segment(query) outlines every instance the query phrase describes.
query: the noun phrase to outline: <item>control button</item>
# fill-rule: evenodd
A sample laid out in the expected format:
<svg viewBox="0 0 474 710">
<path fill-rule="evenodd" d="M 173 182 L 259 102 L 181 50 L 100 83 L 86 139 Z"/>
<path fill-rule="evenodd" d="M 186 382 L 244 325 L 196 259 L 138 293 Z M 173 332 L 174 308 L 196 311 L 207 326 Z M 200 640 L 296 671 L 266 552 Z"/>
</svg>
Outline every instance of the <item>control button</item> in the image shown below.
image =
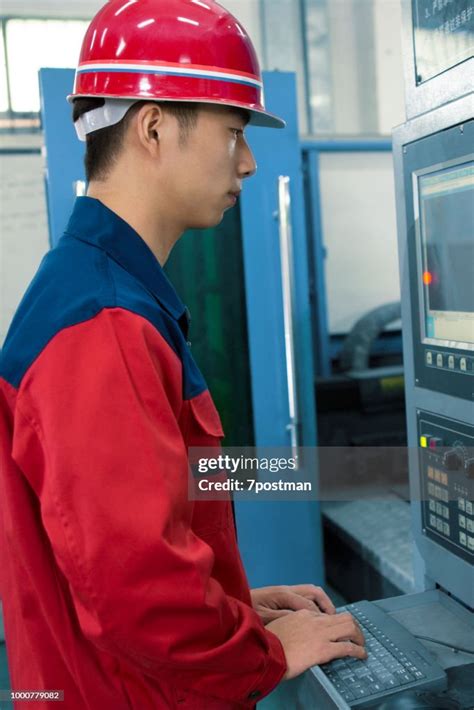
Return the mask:
<svg viewBox="0 0 474 710">
<path fill-rule="evenodd" d="M 446 468 L 451 471 L 456 471 L 463 467 L 463 460 L 460 454 L 455 448 L 445 453 L 443 463 Z"/>
<path fill-rule="evenodd" d="M 459 540 L 462 546 L 467 546 L 467 537 L 465 533 L 464 532 L 460 532 L 459 535 Z"/>
<path fill-rule="evenodd" d="M 440 502 L 436 502 L 436 513 L 441 516 L 442 514 L 442 509 L 443 507 L 441 503 Z"/>
<path fill-rule="evenodd" d="M 446 503 L 448 503 L 449 499 L 448 489 L 442 489 L 441 492 L 441 499 Z"/>
<path fill-rule="evenodd" d="M 461 515 L 459 515 L 459 527 L 465 529 L 466 527 L 466 520 L 465 516 Z"/>
<path fill-rule="evenodd" d="M 465 507 L 466 513 L 470 514 L 468 515 L 473 515 L 473 503 L 470 501 L 466 501 L 466 505 Z"/>
<path fill-rule="evenodd" d="M 428 493 L 433 496 L 435 495 L 435 487 L 433 483 L 429 482 L 428 485 Z"/>
<path fill-rule="evenodd" d="M 444 359 L 443 361 L 443 356 L 441 353 L 437 353 L 436 358 L 436 363 L 437 367 L 443 367 Z"/>
<path fill-rule="evenodd" d="M 474 458 L 470 458 L 472 459 L 468 459 L 465 463 L 465 470 L 466 474 L 469 479 L 474 479 Z"/>
<path fill-rule="evenodd" d="M 468 549 L 474 551 L 474 537 L 472 537 L 468 536 L 467 541 L 467 543 Z"/>
<path fill-rule="evenodd" d="M 434 473 L 434 477 L 435 481 L 440 482 L 441 480 L 441 472 L 437 469 L 435 469 Z"/>
<path fill-rule="evenodd" d="M 447 506 L 443 505 L 442 508 L 442 514 L 444 518 L 449 519 L 449 509 Z"/>
<path fill-rule="evenodd" d="M 433 364 L 433 353 L 430 351 L 426 351 L 426 363 L 429 367 L 430 366 Z"/>
<path fill-rule="evenodd" d="M 438 532 L 443 532 L 443 522 L 441 519 L 437 519 L 436 524 L 436 525 Z"/>
<path fill-rule="evenodd" d="M 445 521 L 443 524 L 443 532 L 445 536 L 449 537 L 450 535 L 450 526 Z"/>
<path fill-rule="evenodd" d="M 431 449 L 435 449 L 439 447 L 443 446 L 443 441 L 441 438 L 437 437 L 431 437 L 429 440 L 429 448 Z"/>
<path fill-rule="evenodd" d="M 454 369 L 455 367 L 455 359 L 453 355 L 449 355 L 448 358 L 448 366 L 450 369 Z"/>
<path fill-rule="evenodd" d="M 420 436 L 420 444 L 421 448 L 427 448 L 428 446 L 428 441 L 429 435 L 425 436 Z"/>
<path fill-rule="evenodd" d="M 436 526 L 437 521 L 435 515 L 431 514 L 430 514 L 429 518 L 430 524 L 430 526 L 436 529 L 437 525 Z"/>
<path fill-rule="evenodd" d="M 462 357 L 461 359 L 460 357 L 459 366 L 461 371 L 466 372 L 467 370 L 467 359 L 466 357 Z"/>
<path fill-rule="evenodd" d="M 468 532 L 473 532 L 474 534 L 474 520 L 469 518 L 468 518 L 466 522 L 466 527 Z"/>
<path fill-rule="evenodd" d="M 464 498 L 458 498 L 458 508 L 463 511 L 465 511 L 465 502 Z"/>
<path fill-rule="evenodd" d="M 434 470 L 432 466 L 428 466 L 427 473 L 429 479 L 433 479 L 434 477 Z"/>
<path fill-rule="evenodd" d="M 446 473 L 442 472 L 441 475 L 441 479 L 440 479 L 442 484 L 444 485 L 448 485 L 448 477 Z"/>
<path fill-rule="evenodd" d="M 436 505 L 434 500 L 430 499 L 429 502 L 429 507 L 430 511 L 435 512 L 436 510 Z"/>
<path fill-rule="evenodd" d="M 442 490 L 439 486 L 435 486 L 434 493 L 435 497 L 439 499 L 441 499 L 442 495 Z"/>
</svg>

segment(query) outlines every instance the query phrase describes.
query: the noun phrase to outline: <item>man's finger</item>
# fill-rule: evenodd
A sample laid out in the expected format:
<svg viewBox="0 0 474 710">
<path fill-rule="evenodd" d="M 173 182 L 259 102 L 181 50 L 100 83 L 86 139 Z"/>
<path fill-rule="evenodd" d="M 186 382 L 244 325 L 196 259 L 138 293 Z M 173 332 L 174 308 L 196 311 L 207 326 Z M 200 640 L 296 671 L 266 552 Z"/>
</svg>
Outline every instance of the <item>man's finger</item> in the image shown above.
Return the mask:
<svg viewBox="0 0 474 710">
<path fill-rule="evenodd" d="M 302 585 L 294 585 L 289 587 L 290 590 L 295 593 L 314 601 L 322 611 L 328 614 L 336 614 L 336 608 L 324 590 L 320 587 L 310 584 L 304 584 Z"/>
<path fill-rule="evenodd" d="M 337 624 L 331 627 L 329 636 L 330 640 L 334 642 L 346 640 L 349 640 L 363 647 L 365 640 L 363 634 L 359 626 L 351 620 L 343 624 Z"/>
<path fill-rule="evenodd" d="M 265 625 L 281 617 L 286 615 L 293 614 L 293 610 L 289 609 L 272 609 L 266 608 L 263 614 L 265 621 Z"/>
<path fill-rule="evenodd" d="M 279 609 L 289 609 L 295 611 L 305 609 L 317 613 L 320 611 L 318 605 L 310 599 L 289 591 L 290 592 L 280 592 L 274 597 Z"/>
<path fill-rule="evenodd" d="M 349 656 L 363 660 L 367 659 L 367 653 L 364 647 L 357 644 L 355 644 L 350 641 L 339 641 L 331 644 L 331 650 L 335 650 L 331 657 L 334 658 L 341 658 Z"/>
</svg>

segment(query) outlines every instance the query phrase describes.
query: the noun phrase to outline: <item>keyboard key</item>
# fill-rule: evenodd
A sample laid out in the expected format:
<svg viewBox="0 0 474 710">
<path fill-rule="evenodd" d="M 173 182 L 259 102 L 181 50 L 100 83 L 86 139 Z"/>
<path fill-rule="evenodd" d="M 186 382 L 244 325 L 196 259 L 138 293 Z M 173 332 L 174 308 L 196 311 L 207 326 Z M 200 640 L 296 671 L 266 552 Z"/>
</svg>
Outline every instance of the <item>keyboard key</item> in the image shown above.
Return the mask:
<svg viewBox="0 0 474 710">
<path fill-rule="evenodd" d="M 397 679 L 399 680 L 400 684 L 405 684 L 410 682 L 414 679 L 413 678 L 410 674 L 406 672 L 396 671 L 394 674 Z"/>
<path fill-rule="evenodd" d="M 346 689 L 347 690 L 341 690 L 340 693 L 344 700 L 349 701 L 356 699 L 356 696 L 350 691 Z"/>
<path fill-rule="evenodd" d="M 362 688 L 354 688 L 352 691 L 355 696 L 356 699 L 369 696 L 370 694 L 366 689 Z"/>
</svg>

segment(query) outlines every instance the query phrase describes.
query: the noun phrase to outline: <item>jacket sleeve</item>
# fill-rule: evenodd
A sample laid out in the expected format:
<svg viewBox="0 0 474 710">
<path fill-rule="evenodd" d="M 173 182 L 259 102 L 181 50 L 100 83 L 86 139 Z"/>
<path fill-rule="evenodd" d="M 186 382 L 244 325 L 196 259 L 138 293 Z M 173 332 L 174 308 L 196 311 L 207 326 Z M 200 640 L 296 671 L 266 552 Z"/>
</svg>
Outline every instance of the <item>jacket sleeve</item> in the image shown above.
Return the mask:
<svg viewBox="0 0 474 710">
<path fill-rule="evenodd" d="M 269 693 L 279 683 L 287 665 L 279 639 L 266 629 L 251 607 L 225 594 L 220 584 L 212 577 L 213 550 L 194 534 L 190 526 L 192 507 L 188 500 L 188 455 L 178 422 L 182 382 L 180 360 L 158 331 L 144 318 L 119 308 L 103 310 L 92 319 L 59 332 L 25 374 L 17 404 L 32 433 L 26 434 L 27 427 L 17 427 L 13 454 L 39 497 L 42 519 L 58 563 L 68 581 L 83 634 L 97 646 L 132 664 L 146 674 L 158 679 L 163 676 L 190 690 L 246 704 Z M 34 434 L 37 448 L 30 443 Z"/>
</svg>

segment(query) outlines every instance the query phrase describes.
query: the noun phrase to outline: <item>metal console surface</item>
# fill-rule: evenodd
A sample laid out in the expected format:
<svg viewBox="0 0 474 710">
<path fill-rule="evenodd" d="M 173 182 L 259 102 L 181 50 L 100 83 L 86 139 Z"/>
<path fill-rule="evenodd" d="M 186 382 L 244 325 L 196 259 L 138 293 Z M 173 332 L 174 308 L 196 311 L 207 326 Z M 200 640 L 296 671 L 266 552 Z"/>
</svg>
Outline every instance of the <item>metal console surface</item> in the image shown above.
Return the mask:
<svg viewBox="0 0 474 710">
<path fill-rule="evenodd" d="M 467 545 L 465 552 L 447 549 L 448 538 L 455 545 L 454 534 L 459 538 L 460 531 L 458 513 L 454 511 L 458 496 L 450 498 L 449 489 L 459 484 L 455 471 L 448 485 L 434 479 L 429 480 L 426 456 L 418 455 L 423 449 L 422 435 L 431 434 L 434 439 L 442 439 L 440 432 L 444 430 L 444 440 L 449 449 L 454 442 L 446 433 L 450 428 L 461 432 L 463 440 L 469 447 L 474 423 L 474 403 L 469 385 L 472 379 L 467 373 L 453 375 L 464 387 L 462 393 L 450 378 L 452 373 L 437 369 L 439 387 L 434 389 L 430 380 L 425 380 L 426 371 L 420 377 L 415 355 L 420 343 L 419 337 L 414 341 L 418 330 L 413 321 L 413 300 L 419 294 L 414 279 L 413 263 L 415 257 L 409 236 L 417 233 L 409 228 L 414 218 L 412 197 L 407 198 L 406 156 L 413 152 L 407 149 L 430 136 L 440 135 L 442 139 L 456 127 L 461 135 L 464 124 L 471 122 L 474 112 L 474 97 L 467 96 L 412 120 L 394 131 L 394 162 L 395 166 L 401 288 L 408 440 L 410 451 L 410 496 L 412 503 L 412 528 L 415 545 L 415 580 L 417 589 L 429 589 L 438 586 L 462 601 L 469 608 L 474 608 L 474 569 Z M 429 510 L 430 500 L 434 501 L 435 510 L 433 514 L 438 518 L 436 503 L 441 503 L 441 519 L 446 502 L 435 495 L 437 486 L 442 497 L 448 491 L 448 504 L 453 506 L 449 521 L 445 518 L 442 527 L 436 534 L 425 509 L 425 500 Z M 432 466 L 441 474 L 450 473 L 445 466 Z M 462 471 L 463 480 L 468 483 L 469 470 Z M 416 171 L 415 160 L 409 165 L 412 172 Z M 464 499 L 469 501 L 470 495 L 468 490 Z M 446 151 L 454 144 L 446 143 Z M 428 490 L 427 482 L 433 483 Z M 447 151 L 444 159 L 450 158 Z"/>
<path fill-rule="evenodd" d="M 472 614 L 440 590 L 434 590 L 421 593 L 400 596 L 375 602 L 376 606 L 385 611 L 415 636 L 428 636 L 441 641 L 443 645 L 419 638 L 425 650 L 448 674 L 448 686 L 441 696 L 447 700 L 455 700 L 465 709 L 474 707 L 474 682 L 472 671 L 474 648 L 474 618 Z M 278 702 L 271 707 L 281 710 L 351 710 L 349 706 L 319 667 L 315 666 L 309 671 L 293 681 L 283 684 L 284 693 L 279 694 Z M 454 646 L 472 650 L 471 654 L 453 651 Z M 463 677 L 462 688 L 459 681 Z"/>
</svg>

